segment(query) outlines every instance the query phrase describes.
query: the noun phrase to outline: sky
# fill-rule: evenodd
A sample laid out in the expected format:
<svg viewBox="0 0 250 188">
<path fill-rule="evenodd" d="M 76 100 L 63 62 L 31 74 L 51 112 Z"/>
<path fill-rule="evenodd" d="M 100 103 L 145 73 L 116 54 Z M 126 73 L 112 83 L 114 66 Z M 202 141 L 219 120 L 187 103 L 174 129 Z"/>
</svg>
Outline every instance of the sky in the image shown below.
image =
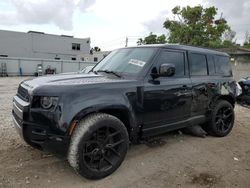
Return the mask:
<svg viewBox="0 0 250 188">
<path fill-rule="evenodd" d="M 237 33 L 235 39 L 238 43 L 244 43 L 246 30 L 250 32 L 250 0 L 171 0 L 0 0 L 0 29 L 26 32 L 30 30 L 40 31 L 51 34 L 66 35 L 72 35 L 78 38 L 82 38 L 91 37 L 91 47 L 98 46 L 103 50 L 111 50 L 125 46 L 126 37 L 128 37 L 128 46 L 136 45 L 137 39 L 146 36 L 151 32 L 158 34 L 167 34 L 167 30 L 163 28 L 163 23 L 167 18 L 174 19 L 171 12 L 172 8 L 178 5 L 182 7 L 188 5 L 193 6 L 201 4 L 205 7 L 214 6 L 218 8 L 218 17 L 221 17 L 221 12 L 233 31 Z"/>
</svg>

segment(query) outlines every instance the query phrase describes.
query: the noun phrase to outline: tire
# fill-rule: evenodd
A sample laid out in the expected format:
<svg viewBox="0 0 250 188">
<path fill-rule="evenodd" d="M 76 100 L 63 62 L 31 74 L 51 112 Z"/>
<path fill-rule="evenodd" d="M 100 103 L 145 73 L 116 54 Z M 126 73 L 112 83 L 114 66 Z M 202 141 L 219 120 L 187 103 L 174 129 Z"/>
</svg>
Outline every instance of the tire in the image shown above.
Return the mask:
<svg viewBox="0 0 250 188">
<path fill-rule="evenodd" d="M 69 148 L 68 155 L 68 160 L 70 165 L 81 175 L 89 179 L 100 179 L 105 177 L 111 174 L 120 166 L 124 159 L 126 155 L 128 149 L 129 143 L 129 139 L 127 129 L 121 121 L 115 117 L 108 114 L 100 113 L 97 113 L 89 115 L 80 122 L 77 127 L 72 136 Z"/>
<path fill-rule="evenodd" d="M 217 102 L 212 111 L 211 114 L 210 120 L 204 125 L 203 126 L 204 130 L 206 130 L 210 135 L 218 137 L 223 137 L 228 135 L 231 131 L 234 125 L 235 116 L 233 107 L 229 102 L 224 100 L 221 100 Z"/>
</svg>

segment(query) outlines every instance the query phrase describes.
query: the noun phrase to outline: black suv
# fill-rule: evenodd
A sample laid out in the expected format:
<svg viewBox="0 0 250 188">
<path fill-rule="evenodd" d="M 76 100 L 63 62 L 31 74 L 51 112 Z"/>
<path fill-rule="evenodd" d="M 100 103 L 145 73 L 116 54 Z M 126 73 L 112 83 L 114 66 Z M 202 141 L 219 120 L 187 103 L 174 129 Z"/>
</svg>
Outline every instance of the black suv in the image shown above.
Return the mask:
<svg viewBox="0 0 250 188">
<path fill-rule="evenodd" d="M 137 143 L 144 138 L 189 126 L 200 125 L 210 134 L 214 136 L 223 137 L 230 133 L 234 124 L 234 112 L 236 84 L 233 79 L 228 55 L 217 51 L 181 45 L 150 45 L 144 46 L 118 49 L 111 53 L 99 63 L 87 74 L 70 74 L 41 77 L 21 82 L 13 102 L 13 118 L 15 126 L 20 134 L 27 143 L 36 148 L 64 152 L 67 156 L 70 165 L 78 172 L 86 178 L 97 179 L 107 176 L 116 170 L 124 159 L 128 149 L 129 143 Z"/>
</svg>

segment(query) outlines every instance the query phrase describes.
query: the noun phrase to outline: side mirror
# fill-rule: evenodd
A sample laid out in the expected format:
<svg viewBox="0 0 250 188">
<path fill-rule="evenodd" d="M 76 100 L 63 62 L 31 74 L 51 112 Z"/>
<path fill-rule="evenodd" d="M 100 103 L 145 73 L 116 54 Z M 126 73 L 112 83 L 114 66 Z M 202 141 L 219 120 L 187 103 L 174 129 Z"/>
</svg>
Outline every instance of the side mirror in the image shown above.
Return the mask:
<svg viewBox="0 0 250 188">
<path fill-rule="evenodd" d="M 172 64 L 162 64 L 159 69 L 159 77 L 170 77 L 174 75 L 175 73 L 175 66 Z"/>
</svg>

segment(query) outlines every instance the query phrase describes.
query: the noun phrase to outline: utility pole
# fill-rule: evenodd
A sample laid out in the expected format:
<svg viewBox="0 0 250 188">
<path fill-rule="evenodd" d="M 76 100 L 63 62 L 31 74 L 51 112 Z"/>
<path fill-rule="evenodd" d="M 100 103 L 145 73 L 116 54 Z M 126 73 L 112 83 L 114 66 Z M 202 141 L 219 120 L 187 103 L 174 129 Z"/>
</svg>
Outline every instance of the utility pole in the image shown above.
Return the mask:
<svg viewBox="0 0 250 188">
<path fill-rule="evenodd" d="M 128 47 L 128 37 L 126 37 L 125 42 L 125 47 Z"/>
</svg>

